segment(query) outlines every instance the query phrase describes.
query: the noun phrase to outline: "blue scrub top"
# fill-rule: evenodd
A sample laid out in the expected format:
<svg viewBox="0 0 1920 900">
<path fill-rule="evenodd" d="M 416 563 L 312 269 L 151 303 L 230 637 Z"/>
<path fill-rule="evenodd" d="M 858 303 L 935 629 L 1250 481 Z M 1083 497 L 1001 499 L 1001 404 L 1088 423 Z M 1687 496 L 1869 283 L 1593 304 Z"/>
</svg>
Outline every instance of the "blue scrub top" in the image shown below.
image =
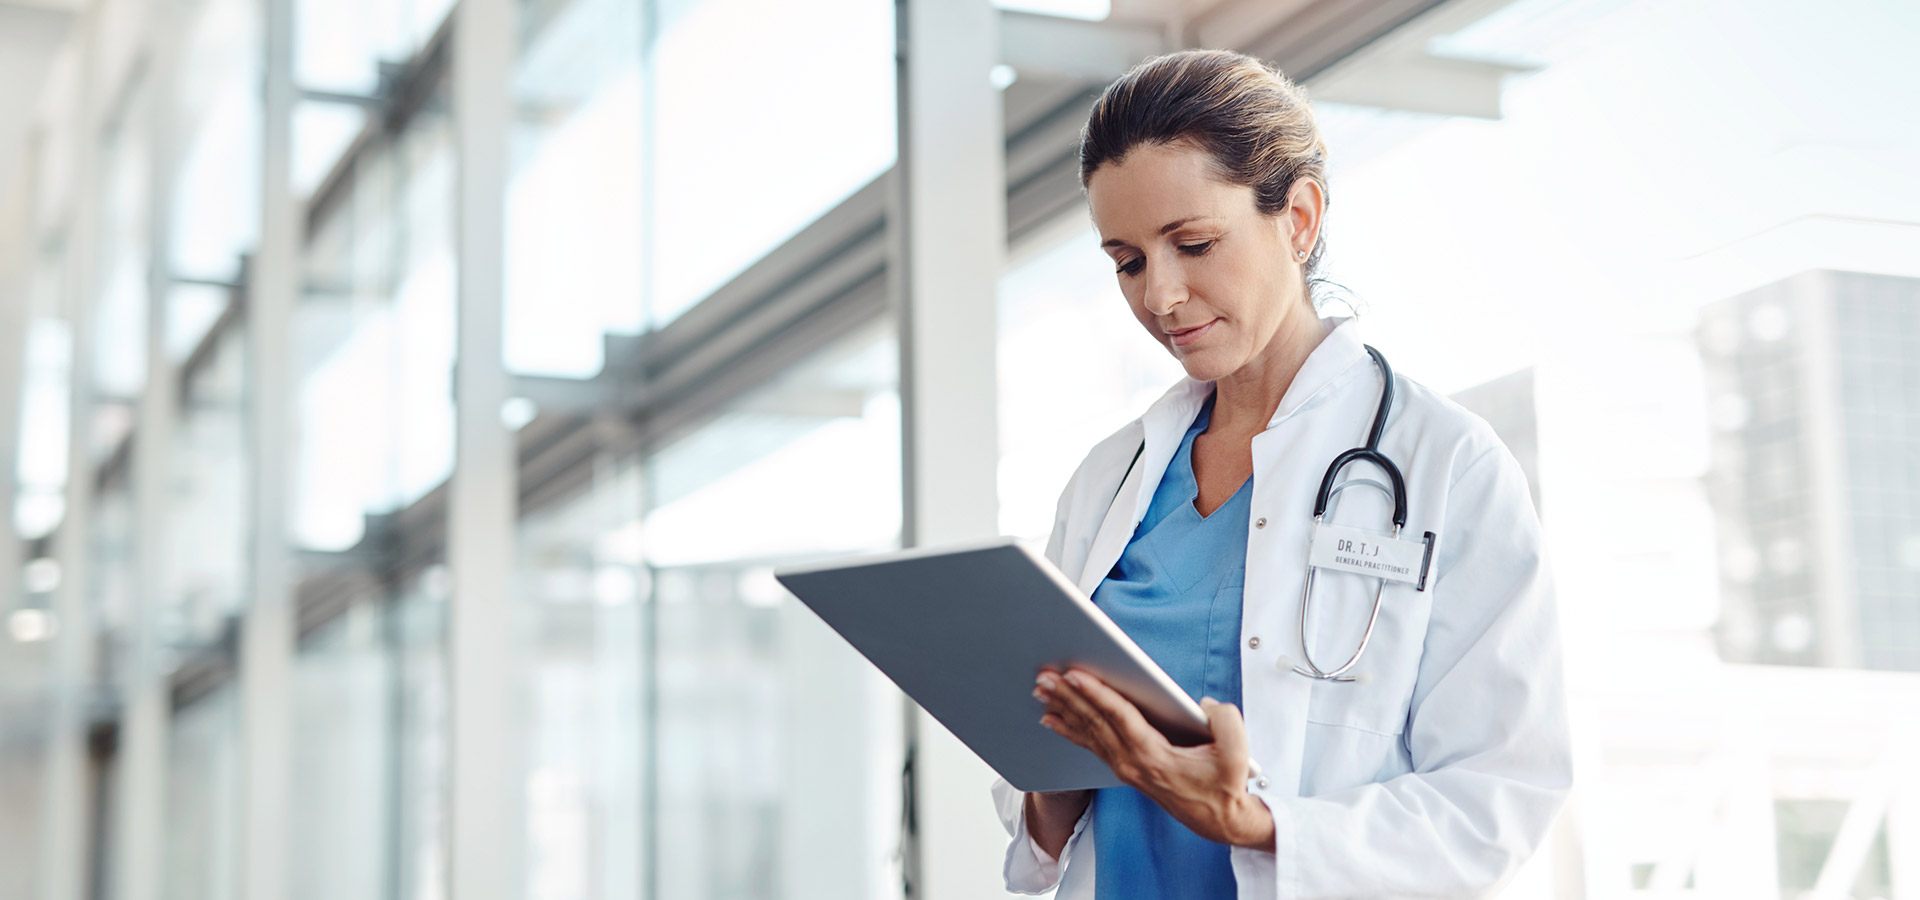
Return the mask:
<svg viewBox="0 0 1920 900">
<path fill-rule="evenodd" d="M 1147 512 L 1116 565 L 1095 592 L 1091 600 L 1109 616 L 1189 694 L 1238 705 L 1241 699 L 1240 632 L 1251 477 L 1227 502 L 1205 518 L 1196 510 L 1197 483 L 1190 460 L 1194 438 L 1208 427 L 1214 400 L 1207 398 L 1160 482 Z M 1092 803 L 1096 858 L 1096 898 L 1214 898 L 1236 895 L 1228 846 L 1199 837 L 1133 787 L 1098 789 Z"/>
</svg>

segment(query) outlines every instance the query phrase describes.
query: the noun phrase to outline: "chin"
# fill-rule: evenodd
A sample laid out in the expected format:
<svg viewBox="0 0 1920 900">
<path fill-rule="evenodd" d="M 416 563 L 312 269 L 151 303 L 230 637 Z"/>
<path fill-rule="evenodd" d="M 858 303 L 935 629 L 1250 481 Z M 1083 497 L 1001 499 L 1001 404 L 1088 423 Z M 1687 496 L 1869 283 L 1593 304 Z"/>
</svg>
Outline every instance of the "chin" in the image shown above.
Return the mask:
<svg viewBox="0 0 1920 900">
<path fill-rule="evenodd" d="M 1216 381 L 1232 371 L 1222 365 L 1222 355 L 1217 352 L 1202 351 L 1190 356 L 1176 356 L 1190 378 L 1200 381 Z"/>
</svg>

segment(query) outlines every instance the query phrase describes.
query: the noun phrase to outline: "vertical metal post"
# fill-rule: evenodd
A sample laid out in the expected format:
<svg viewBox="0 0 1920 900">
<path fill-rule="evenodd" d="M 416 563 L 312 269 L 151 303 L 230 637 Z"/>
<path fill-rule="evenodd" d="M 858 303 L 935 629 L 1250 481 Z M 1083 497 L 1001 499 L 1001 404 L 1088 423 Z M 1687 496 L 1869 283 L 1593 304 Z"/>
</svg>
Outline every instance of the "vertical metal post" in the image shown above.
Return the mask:
<svg viewBox="0 0 1920 900">
<path fill-rule="evenodd" d="M 35 179 L 38 157 L 30 140 L 25 165 L 19 167 L 10 185 L 0 180 L 0 195 L 20 198 L 12 208 L 14 215 L 0 221 L 0 515 L 11 524 L 15 504 L 20 440 L 20 410 L 25 379 L 25 346 L 34 278 L 38 268 L 37 253 L 27 248 L 40 246 L 40 236 L 34 232 Z M 12 528 L 0 528 L 0 620 L 19 608 L 24 595 L 21 580 L 21 542 Z M 0 657 L 6 656 L 11 648 L 0 649 Z"/>
<path fill-rule="evenodd" d="M 998 56 L 998 16 L 989 0 L 896 0 L 898 152 L 889 222 L 895 251 L 891 264 L 898 327 L 903 428 L 903 544 L 921 547 L 997 534 L 996 293 L 1005 255 L 1005 169 L 1002 106 L 988 75 Z M 988 798 L 992 772 L 944 728 L 909 703 L 907 895 L 942 900 L 1002 895 L 1000 857 L 1006 840 Z"/>
<path fill-rule="evenodd" d="M 174 423 L 176 413 L 174 368 L 167 357 L 165 335 L 169 271 L 170 197 L 177 143 L 173 109 L 180 12 L 166 4 L 154 7 L 149 21 L 148 70 L 144 104 L 127 129 L 139 128 L 148 148 L 144 231 L 147 241 L 145 336 L 146 374 L 136 410 L 132 450 L 133 549 L 134 585 L 120 692 L 123 700 L 118 755 L 120 775 L 113 821 L 112 895 L 119 900 L 157 900 L 163 883 L 170 713 L 171 705 L 159 631 L 160 611 L 167 602 L 168 520 Z"/>
<path fill-rule="evenodd" d="M 659 645 L 659 604 L 650 596 L 642 596 L 637 613 L 640 698 L 638 809 L 640 849 L 634 858 L 639 899 L 656 900 L 661 896 L 660 826 L 661 822 L 660 732 Z M 639 301 L 643 328 L 652 328 L 655 321 L 655 212 L 657 164 L 658 52 L 661 0 L 639 0 L 639 88 L 638 233 Z M 657 468 L 644 460 L 640 467 L 637 490 L 629 510 L 636 518 L 643 517 L 647 506 L 659 497 Z M 644 558 L 636 566 L 651 570 Z"/>
<path fill-rule="evenodd" d="M 291 443 L 290 316 L 299 291 L 299 256 L 304 225 L 291 183 L 292 115 L 297 95 L 292 75 L 294 0 L 264 0 L 261 5 L 261 176 L 259 245 L 248 271 L 246 298 L 247 363 L 250 387 L 246 405 L 250 451 L 251 544 L 249 548 L 251 598 L 240 624 L 238 656 L 241 743 L 239 896 L 253 900 L 281 900 L 289 895 L 288 857 L 291 838 L 292 668 L 295 628 L 288 532 Z"/>
<path fill-rule="evenodd" d="M 518 696 L 523 668 L 512 636 L 509 586 L 514 564 L 517 471 L 515 442 L 500 413 L 511 389 L 503 359 L 504 225 L 516 12 L 513 0 L 463 0 L 454 12 L 452 91 L 457 156 L 456 247 L 457 290 L 455 464 L 450 484 L 447 556 L 452 584 L 447 650 L 450 664 L 450 883 L 452 900 L 518 897 L 522 892 L 522 743 Z"/>
<path fill-rule="evenodd" d="M 67 221 L 62 304 L 69 324 L 71 385 L 68 460 L 63 516 L 52 543 L 63 576 L 52 603 L 56 625 L 51 670 L 52 700 L 48 728 L 46 818 L 41 894 L 45 900 L 79 900 L 88 886 L 87 828 L 90 793 L 87 787 L 88 735 L 94 637 L 88 602 L 88 551 L 93 483 L 91 476 L 92 363 L 91 326 L 99 216 L 98 183 L 99 86 L 97 74 L 101 23 L 100 7 L 91 7 L 77 23 L 79 81 L 78 108 L 72 121 L 74 145 L 72 168 L 74 184 Z"/>
<path fill-rule="evenodd" d="M 1805 420 L 1803 446 L 1812 532 L 1815 638 L 1820 666 L 1857 667 L 1865 664 L 1853 560 L 1854 532 L 1849 506 L 1848 454 L 1842 436 L 1848 433 L 1841 415 L 1844 405 L 1835 329 L 1840 286 L 1831 273 L 1809 273 L 1786 283 L 1784 302 L 1795 323 L 1800 354 L 1800 378 Z"/>
</svg>

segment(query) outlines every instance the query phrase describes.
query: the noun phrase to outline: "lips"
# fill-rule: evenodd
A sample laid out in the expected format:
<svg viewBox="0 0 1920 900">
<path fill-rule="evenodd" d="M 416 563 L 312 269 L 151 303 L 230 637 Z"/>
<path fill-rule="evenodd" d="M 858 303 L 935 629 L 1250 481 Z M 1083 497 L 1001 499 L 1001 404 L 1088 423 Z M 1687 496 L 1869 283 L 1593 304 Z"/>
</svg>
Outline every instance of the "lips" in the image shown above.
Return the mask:
<svg viewBox="0 0 1920 900">
<path fill-rule="evenodd" d="M 1190 344 L 1204 336 L 1220 320 L 1216 319 L 1200 325 L 1180 331 L 1168 332 L 1175 346 L 1184 346 Z"/>
</svg>

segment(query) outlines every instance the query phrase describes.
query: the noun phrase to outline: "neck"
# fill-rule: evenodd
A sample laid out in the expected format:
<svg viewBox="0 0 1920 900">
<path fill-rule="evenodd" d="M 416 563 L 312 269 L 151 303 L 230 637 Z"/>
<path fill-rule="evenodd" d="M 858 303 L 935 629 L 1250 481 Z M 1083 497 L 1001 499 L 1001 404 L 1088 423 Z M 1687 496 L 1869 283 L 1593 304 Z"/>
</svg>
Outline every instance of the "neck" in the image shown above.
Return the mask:
<svg viewBox="0 0 1920 900">
<path fill-rule="evenodd" d="M 1240 370 L 1216 380 L 1214 408 L 1208 430 L 1234 434 L 1254 434 L 1265 430 L 1295 377 L 1307 358 L 1325 336 L 1324 326 L 1317 316 L 1309 312 L 1283 322 L 1264 351 Z"/>
</svg>

